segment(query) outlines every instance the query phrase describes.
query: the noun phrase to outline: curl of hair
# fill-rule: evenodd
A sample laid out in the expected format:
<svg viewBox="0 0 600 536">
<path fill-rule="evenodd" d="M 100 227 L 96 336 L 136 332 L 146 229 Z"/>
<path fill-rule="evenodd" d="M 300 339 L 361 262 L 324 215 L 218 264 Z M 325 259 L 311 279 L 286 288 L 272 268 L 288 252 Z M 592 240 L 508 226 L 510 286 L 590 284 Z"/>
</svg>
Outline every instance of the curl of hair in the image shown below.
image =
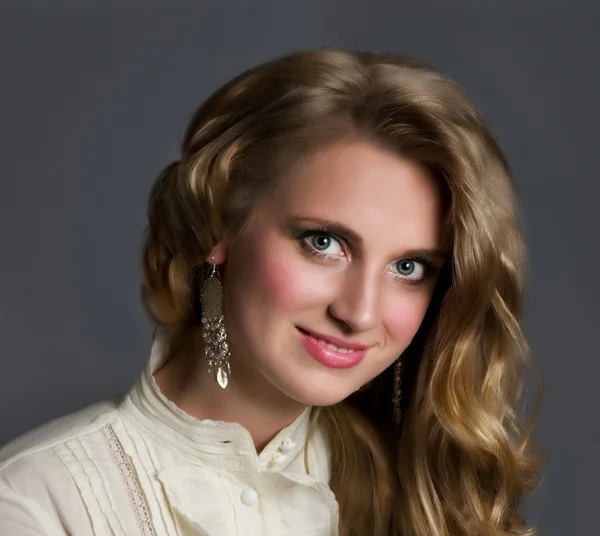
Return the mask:
<svg viewBox="0 0 600 536">
<path fill-rule="evenodd" d="M 327 431 L 334 456 L 330 483 L 340 505 L 340 535 L 469 536 L 521 536 L 534 534 L 521 515 L 522 497 L 536 487 L 541 457 L 530 441 L 535 413 L 526 424 L 516 412 L 531 358 L 520 324 L 523 292 L 524 249 L 516 222 L 516 206 L 509 170 L 502 154 L 476 108 L 457 85 L 432 68 L 398 56 L 332 49 L 320 49 L 285 56 L 243 73 L 215 93 L 198 110 L 185 133 L 180 160 L 167 167 L 153 186 L 148 209 L 149 224 L 143 247 L 143 300 L 154 322 L 185 332 L 195 327 L 200 314 L 197 296 L 204 262 L 214 245 L 226 237 L 232 240 L 241 235 L 259 201 L 274 192 L 278 184 L 310 162 L 311 156 L 328 144 L 344 141 L 363 141 L 424 164 L 438 180 L 445 201 L 452 248 L 421 329 L 403 356 L 403 422 L 396 427 L 391 410 L 392 372 L 390 368 L 358 392 L 333 407 L 319 408 L 317 423 Z"/>
</svg>

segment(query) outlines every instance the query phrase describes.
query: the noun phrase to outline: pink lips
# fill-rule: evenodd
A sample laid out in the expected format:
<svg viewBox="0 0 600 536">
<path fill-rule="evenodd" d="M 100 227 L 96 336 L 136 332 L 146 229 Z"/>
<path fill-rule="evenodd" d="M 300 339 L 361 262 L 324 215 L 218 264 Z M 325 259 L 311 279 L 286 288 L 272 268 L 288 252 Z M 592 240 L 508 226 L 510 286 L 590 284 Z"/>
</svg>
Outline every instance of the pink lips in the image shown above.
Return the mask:
<svg viewBox="0 0 600 536">
<path fill-rule="evenodd" d="M 307 351 L 314 359 L 331 368 L 347 368 L 355 366 L 363 360 L 367 353 L 368 347 L 360 344 L 346 342 L 336 338 L 298 329 L 301 341 Z M 336 345 L 337 349 L 326 344 Z"/>
</svg>

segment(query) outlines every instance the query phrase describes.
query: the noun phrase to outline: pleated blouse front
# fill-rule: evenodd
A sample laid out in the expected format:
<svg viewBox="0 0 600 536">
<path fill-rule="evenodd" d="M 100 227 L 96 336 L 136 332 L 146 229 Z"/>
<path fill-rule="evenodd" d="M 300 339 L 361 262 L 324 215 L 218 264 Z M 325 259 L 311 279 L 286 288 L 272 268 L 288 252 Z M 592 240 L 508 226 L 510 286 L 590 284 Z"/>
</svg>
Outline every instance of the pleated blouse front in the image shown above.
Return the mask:
<svg viewBox="0 0 600 536">
<path fill-rule="evenodd" d="M 333 536 L 337 534 L 338 510 L 335 498 L 329 487 L 330 455 L 324 435 L 317 427 L 306 444 L 310 414 L 310 407 L 278 434 L 258 455 L 249 432 L 240 425 L 216 421 L 200 421 L 186 414 L 162 395 L 152 377 L 164 358 L 160 339 L 155 342 L 146 371 L 122 400 L 103 402 L 52 422 L 12 442 L 0 451 L 0 536 L 89 536 L 93 535 L 148 536 Z"/>
</svg>

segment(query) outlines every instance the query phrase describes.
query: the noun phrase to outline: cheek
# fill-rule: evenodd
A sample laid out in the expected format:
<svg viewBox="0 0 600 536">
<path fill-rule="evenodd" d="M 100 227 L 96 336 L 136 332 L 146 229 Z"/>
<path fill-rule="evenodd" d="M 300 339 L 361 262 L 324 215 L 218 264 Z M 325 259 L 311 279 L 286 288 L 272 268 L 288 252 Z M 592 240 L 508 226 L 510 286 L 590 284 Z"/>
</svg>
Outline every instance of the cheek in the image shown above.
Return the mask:
<svg viewBox="0 0 600 536">
<path fill-rule="evenodd" d="M 243 304 L 246 311 L 253 311 L 260 316 L 266 316 L 299 310 L 309 306 L 314 299 L 314 280 L 303 259 L 286 244 L 282 244 L 277 240 L 270 241 L 264 239 L 258 243 L 249 243 L 231 260 L 234 265 L 231 270 L 232 276 L 231 281 L 235 289 L 234 293 Z"/>
<path fill-rule="evenodd" d="M 262 256 L 260 264 L 260 270 L 257 275 L 257 288 L 261 292 L 263 303 L 279 311 L 288 310 L 292 310 L 302 302 L 305 294 L 304 279 L 302 272 L 295 264 L 292 259 L 285 259 L 283 255 L 273 255 L 268 253 Z"/>
<path fill-rule="evenodd" d="M 417 332 L 421 324 L 429 304 L 430 298 L 429 294 L 425 295 L 420 295 L 416 293 L 413 295 L 397 296 L 387 304 L 384 320 L 387 332 L 392 340 L 403 345 L 407 345 Z"/>
</svg>

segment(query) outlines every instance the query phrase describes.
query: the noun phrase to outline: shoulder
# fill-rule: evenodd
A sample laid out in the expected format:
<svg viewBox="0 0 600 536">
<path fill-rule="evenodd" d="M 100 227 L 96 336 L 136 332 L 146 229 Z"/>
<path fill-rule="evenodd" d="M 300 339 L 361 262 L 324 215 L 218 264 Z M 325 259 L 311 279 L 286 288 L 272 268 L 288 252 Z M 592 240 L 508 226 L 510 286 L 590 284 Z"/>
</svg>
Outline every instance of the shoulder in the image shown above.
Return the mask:
<svg viewBox="0 0 600 536">
<path fill-rule="evenodd" d="M 65 463 L 65 452 L 80 442 L 88 445 L 101 436 L 101 429 L 117 416 L 115 401 L 106 401 L 95 404 L 77 412 L 54 420 L 12 441 L 0 449 L 0 514 L 2 533 L 18 535 L 66 534 L 91 535 L 88 516 L 72 473 Z"/>
<path fill-rule="evenodd" d="M 94 404 L 76 412 L 51 421 L 17 438 L 0 448 L 0 479 L 4 479 L 10 475 L 15 476 L 14 472 L 35 472 L 36 468 L 48 468 L 48 463 L 52 460 L 54 448 L 75 438 L 96 432 L 116 416 L 116 401 L 108 400 Z"/>
</svg>

